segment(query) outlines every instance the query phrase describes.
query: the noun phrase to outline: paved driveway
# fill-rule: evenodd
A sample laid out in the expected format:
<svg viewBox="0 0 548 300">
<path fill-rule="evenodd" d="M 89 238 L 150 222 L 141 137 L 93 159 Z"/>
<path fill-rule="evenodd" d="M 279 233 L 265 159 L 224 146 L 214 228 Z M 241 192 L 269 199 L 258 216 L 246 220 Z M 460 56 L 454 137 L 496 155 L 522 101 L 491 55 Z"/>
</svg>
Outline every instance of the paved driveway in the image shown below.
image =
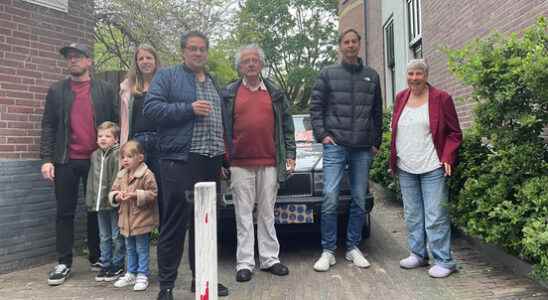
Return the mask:
<svg viewBox="0 0 548 300">
<path fill-rule="evenodd" d="M 235 244 L 225 244 L 220 261 L 219 270 L 219 280 L 230 288 L 230 296 L 224 299 L 289 299 L 324 300 L 385 299 L 405 300 L 413 299 L 548 299 L 548 291 L 527 278 L 517 276 L 500 266 L 488 264 L 481 254 L 463 239 L 456 238 L 453 243 L 453 249 L 459 265 L 459 272 L 446 279 L 432 279 L 427 274 L 427 269 L 405 270 L 399 268 L 398 261 L 407 255 L 404 227 L 402 217 L 402 209 L 400 205 L 377 196 L 372 219 L 372 236 L 364 243 L 362 248 L 372 264 L 369 269 L 359 269 L 344 260 L 344 254 L 341 248 L 337 254 L 337 263 L 330 272 L 320 273 L 313 271 L 312 266 L 319 253 L 319 233 L 299 233 L 292 230 L 286 230 L 280 234 L 282 262 L 289 266 L 290 274 L 285 277 L 277 277 L 265 272 L 257 271 L 251 281 L 246 283 L 235 282 L 234 262 Z M 106 283 L 97 283 L 93 280 L 94 274 L 88 271 L 87 261 L 82 257 L 77 257 L 71 278 L 60 287 L 47 287 L 46 275 L 52 265 L 41 266 L 0 276 L 0 299 L 155 299 L 158 289 L 155 277 L 151 279 L 153 283 L 146 292 L 134 292 L 128 289 L 117 289 Z M 185 256 L 181 265 L 175 293 L 175 299 L 194 299 L 194 295 L 189 292 L 190 274 Z M 156 264 L 153 260 L 152 269 L 156 272 Z"/>
</svg>

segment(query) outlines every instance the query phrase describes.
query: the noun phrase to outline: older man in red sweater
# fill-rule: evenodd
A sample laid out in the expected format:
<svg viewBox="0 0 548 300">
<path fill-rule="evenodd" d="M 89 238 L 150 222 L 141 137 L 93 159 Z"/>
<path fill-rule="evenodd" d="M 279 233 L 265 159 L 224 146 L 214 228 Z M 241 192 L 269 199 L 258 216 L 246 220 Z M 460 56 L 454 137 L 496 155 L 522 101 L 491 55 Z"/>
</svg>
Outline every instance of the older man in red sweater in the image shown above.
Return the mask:
<svg viewBox="0 0 548 300">
<path fill-rule="evenodd" d="M 233 116 L 225 121 L 225 126 L 228 158 L 231 166 L 231 186 L 234 198 L 237 232 L 237 253 L 236 280 L 240 282 L 249 281 L 255 266 L 253 212 L 254 207 L 257 202 L 257 233 L 259 252 L 260 268 L 275 275 L 282 276 L 289 274 L 288 268 L 281 263 L 278 257 L 279 247 L 274 225 L 274 209 L 279 181 L 284 181 L 288 173 L 295 169 L 295 152 L 294 129 L 287 98 L 271 81 L 261 78 L 261 71 L 264 64 L 264 53 L 257 45 L 249 45 L 241 48 L 236 57 L 236 66 L 243 78 L 229 84 L 223 91 L 223 104 L 228 116 Z"/>
</svg>

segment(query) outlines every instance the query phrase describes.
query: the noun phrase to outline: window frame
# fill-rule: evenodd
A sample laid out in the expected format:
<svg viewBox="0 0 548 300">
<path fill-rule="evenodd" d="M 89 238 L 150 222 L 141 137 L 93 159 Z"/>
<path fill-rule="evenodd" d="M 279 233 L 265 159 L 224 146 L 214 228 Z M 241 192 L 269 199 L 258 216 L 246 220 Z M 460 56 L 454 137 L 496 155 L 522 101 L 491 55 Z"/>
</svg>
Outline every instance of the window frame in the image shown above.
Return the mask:
<svg viewBox="0 0 548 300">
<path fill-rule="evenodd" d="M 26 2 L 41 6 L 60 11 L 67 13 L 68 13 L 68 0 L 24 0 L 22 1 Z"/>
<path fill-rule="evenodd" d="M 406 0 L 407 25 L 408 27 L 408 45 L 413 54 L 414 58 L 422 58 L 422 0 Z"/>
</svg>

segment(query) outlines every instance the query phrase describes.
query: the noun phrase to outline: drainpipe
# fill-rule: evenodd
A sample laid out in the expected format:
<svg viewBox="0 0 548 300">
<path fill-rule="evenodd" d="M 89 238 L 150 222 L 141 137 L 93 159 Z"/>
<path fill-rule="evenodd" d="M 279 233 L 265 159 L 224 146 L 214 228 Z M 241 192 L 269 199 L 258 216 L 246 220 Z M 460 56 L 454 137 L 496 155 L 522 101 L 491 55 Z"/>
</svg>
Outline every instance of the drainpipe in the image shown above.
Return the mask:
<svg viewBox="0 0 548 300">
<path fill-rule="evenodd" d="M 364 43 L 365 49 L 364 54 L 365 52 L 364 59 L 364 64 L 367 65 L 368 51 L 367 45 L 368 45 L 367 33 L 368 25 L 367 27 L 368 21 L 367 14 L 368 6 L 368 2 L 367 0 L 363 0 L 364 4 L 364 38 Z"/>
</svg>

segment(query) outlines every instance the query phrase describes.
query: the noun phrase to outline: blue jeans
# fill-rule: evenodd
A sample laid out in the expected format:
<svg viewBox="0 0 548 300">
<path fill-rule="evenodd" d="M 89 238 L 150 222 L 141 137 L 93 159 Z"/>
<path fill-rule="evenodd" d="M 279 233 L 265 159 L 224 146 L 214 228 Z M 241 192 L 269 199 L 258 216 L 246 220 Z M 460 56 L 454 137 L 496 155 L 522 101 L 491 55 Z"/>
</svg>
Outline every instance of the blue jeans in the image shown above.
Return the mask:
<svg viewBox="0 0 548 300">
<path fill-rule="evenodd" d="M 448 211 L 448 189 L 445 178 L 443 168 L 438 169 L 422 174 L 414 174 L 406 172 L 402 170 L 398 171 L 404 207 L 404 216 L 408 231 L 408 240 L 410 251 L 416 255 L 424 259 L 428 260 L 427 242 L 429 246 L 435 263 L 446 268 L 454 269 L 456 265 L 451 255 L 450 245 L 451 239 L 450 221 Z"/>
<path fill-rule="evenodd" d="M 149 233 L 144 234 L 126 237 L 127 258 L 127 272 L 134 274 L 144 274 L 148 277 L 150 275 L 149 268 Z"/>
<path fill-rule="evenodd" d="M 116 209 L 110 209 L 108 210 L 102 210 L 98 211 L 97 215 L 99 231 L 100 245 L 101 256 L 100 259 L 105 268 L 112 267 L 123 267 L 124 263 L 124 259 L 125 249 L 123 237 L 120 233 L 118 225 L 118 213 Z"/>
<path fill-rule="evenodd" d="M 327 144 L 323 146 L 323 171 L 324 175 L 323 200 L 321 208 L 321 244 L 324 251 L 335 252 L 337 241 L 337 222 L 340 185 L 347 163 L 350 170 L 350 179 L 352 199 L 349 205 L 349 211 L 346 244 L 347 252 L 358 247 L 362 239 L 362 232 L 365 220 L 365 212 L 368 190 L 368 174 L 373 158 L 372 154 L 370 150 L 357 149 L 338 145 Z"/>
</svg>

